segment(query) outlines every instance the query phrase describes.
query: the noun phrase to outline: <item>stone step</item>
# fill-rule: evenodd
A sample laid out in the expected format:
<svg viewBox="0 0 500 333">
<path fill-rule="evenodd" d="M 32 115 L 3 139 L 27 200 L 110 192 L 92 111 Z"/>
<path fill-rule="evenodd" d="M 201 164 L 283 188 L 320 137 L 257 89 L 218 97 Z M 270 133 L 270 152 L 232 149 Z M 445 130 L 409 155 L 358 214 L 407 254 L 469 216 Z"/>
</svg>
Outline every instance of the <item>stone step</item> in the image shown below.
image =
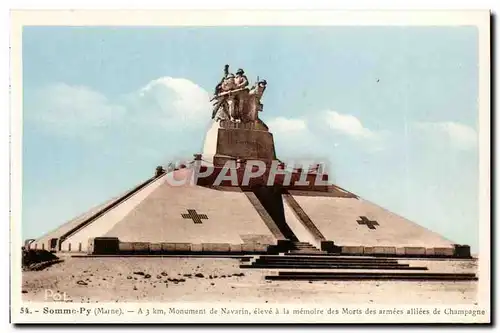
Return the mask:
<svg viewBox="0 0 500 333">
<path fill-rule="evenodd" d="M 317 265 L 311 264 L 309 265 L 305 264 L 299 265 L 267 264 L 261 264 L 255 263 L 251 265 L 240 265 L 240 268 L 255 269 L 283 269 L 287 268 L 294 269 L 335 269 L 364 270 L 362 269 L 371 270 L 427 270 L 427 267 L 421 267 L 413 266 L 413 267 L 401 265 L 386 265 L 382 266 L 378 265 L 364 265 L 352 264 L 344 265 L 346 264 L 330 265 Z"/>
<path fill-rule="evenodd" d="M 476 274 L 460 273 L 408 273 L 404 272 L 392 273 L 380 273 L 340 272 L 336 273 L 328 272 L 279 272 L 279 275 L 264 276 L 266 280 L 306 280 L 310 281 L 317 280 L 393 280 L 424 281 L 456 281 L 460 280 L 471 281 L 478 281 Z"/>
<path fill-rule="evenodd" d="M 297 249 L 301 249 L 305 248 L 310 249 L 314 249 L 319 250 L 319 249 L 313 246 L 307 246 L 303 245 L 305 246 L 294 246 L 290 247 L 293 249 L 293 248 Z"/>
<path fill-rule="evenodd" d="M 435 272 L 430 270 L 408 270 L 403 267 L 398 269 L 388 268 L 390 269 L 382 268 L 377 269 L 367 268 L 356 269 L 344 268 L 320 268 L 316 269 L 302 268 L 291 268 L 269 269 L 256 269 L 256 271 L 260 271 L 262 272 L 266 271 L 266 275 L 279 275 L 279 272 L 288 272 L 295 273 L 299 272 L 308 273 L 313 273 L 317 272 L 334 274 L 342 272 L 349 273 L 368 273 L 372 274 L 375 273 L 379 274 L 386 273 L 393 273 L 397 272 L 406 273 L 416 273 L 420 272 L 424 273 L 431 272 Z M 444 272 L 438 271 L 441 273 L 446 273 Z"/>
<path fill-rule="evenodd" d="M 304 251 L 296 251 L 292 253 L 298 255 L 303 255 L 305 256 L 313 254 L 321 254 L 321 252 Z"/>
<path fill-rule="evenodd" d="M 330 256 L 331 254 L 324 252 L 320 252 L 322 253 L 315 253 L 305 254 L 289 253 L 285 253 L 286 256 L 293 255 L 291 256 L 296 255 L 307 255 L 314 256 L 312 255 L 323 256 Z"/>
<path fill-rule="evenodd" d="M 291 249 L 287 252 L 290 253 L 303 252 L 305 251 L 313 253 L 326 253 L 326 252 L 318 250 L 319 249 L 311 248 L 302 248 L 298 249 Z"/>
<path fill-rule="evenodd" d="M 295 246 L 301 246 L 316 247 L 312 245 L 313 244 L 307 243 L 293 243 L 290 245 Z"/>
<path fill-rule="evenodd" d="M 294 248 L 296 249 L 291 249 L 287 252 L 290 253 L 294 253 L 298 251 L 308 251 L 314 253 L 314 252 L 327 253 L 319 250 L 315 248 Z"/>
<path fill-rule="evenodd" d="M 286 260 L 277 260 L 257 259 L 254 263 L 272 265 L 278 264 L 289 265 L 324 265 L 322 266 L 329 265 L 356 265 L 391 266 L 397 265 L 404 266 L 409 266 L 409 264 L 403 264 L 388 262 L 384 262 L 356 261 L 358 262 L 352 261 L 298 261 L 294 260 L 290 261 Z"/>
<path fill-rule="evenodd" d="M 397 259 L 380 258 L 372 257 L 345 257 L 335 256 L 317 255 L 305 256 L 301 255 L 299 256 L 287 255 L 283 256 L 273 255 L 262 255 L 257 258 L 260 259 L 267 260 L 290 261 L 304 261 L 311 262 L 309 261 L 332 262 L 342 261 L 355 262 L 381 262 L 398 263 Z"/>
<path fill-rule="evenodd" d="M 382 262 L 394 262 L 394 263 L 398 262 L 398 259 L 380 258 L 353 257 L 335 257 L 314 253 L 309 256 L 299 255 L 293 255 L 291 254 L 272 257 L 273 256 L 262 255 L 258 257 L 263 259 L 278 260 L 297 260 L 304 261 L 302 260 L 321 261 L 334 261 L 338 260 L 351 261 L 359 261 Z"/>
<path fill-rule="evenodd" d="M 356 275 L 360 276 L 367 275 L 365 276 L 378 275 L 393 275 L 401 277 L 408 276 L 429 276 L 433 277 L 437 276 L 441 276 L 445 277 L 458 275 L 464 277 L 476 277 L 476 273 L 450 273 L 436 272 L 432 273 L 428 272 L 424 273 L 375 273 L 367 272 L 363 273 L 341 272 L 333 272 L 335 273 L 327 272 L 304 271 L 300 272 L 287 271 L 285 272 L 279 272 L 279 276 L 307 276 L 311 275 L 324 276 L 328 276 L 332 275 L 339 276 L 347 276 Z"/>
<path fill-rule="evenodd" d="M 312 248 L 305 248 L 301 249 L 292 249 L 287 252 L 290 254 L 299 253 L 310 252 L 311 254 L 318 253 L 327 253 L 323 251 L 322 251 Z"/>
<path fill-rule="evenodd" d="M 305 246 L 292 246 L 291 249 L 314 249 L 319 251 L 319 249 L 313 246 L 307 246 L 303 245 Z"/>
</svg>

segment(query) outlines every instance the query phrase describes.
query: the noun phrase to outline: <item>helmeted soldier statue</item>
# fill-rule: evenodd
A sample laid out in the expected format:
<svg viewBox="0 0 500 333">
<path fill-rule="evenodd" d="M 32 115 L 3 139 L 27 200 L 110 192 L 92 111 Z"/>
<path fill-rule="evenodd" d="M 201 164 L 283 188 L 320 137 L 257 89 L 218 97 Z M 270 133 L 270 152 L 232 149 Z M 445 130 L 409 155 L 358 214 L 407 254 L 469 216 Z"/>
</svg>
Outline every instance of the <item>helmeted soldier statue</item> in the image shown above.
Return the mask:
<svg viewBox="0 0 500 333">
<path fill-rule="evenodd" d="M 238 69 L 236 73 L 235 80 L 236 88 L 243 88 L 248 86 L 249 84 L 247 77 L 244 74 L 244 70 L 240 68 L 241 69 Z"/>
<path fill-rule="evenodd" d="M 254 121 L 258 119 L 258 112 L 263 110 L 263 105 L 260 101 L 265 90 L 267 85 L 267 80 L 260 80 L 249 90 L 248 107 L 248 111 L 247 116 L 249 121 Z"/>
<path fill-rule="evenodd" d="M 245 89 L 249 84 L 247 77 L 244 74 L 244 70 L 240 68 L 237 70 L 235 78 L 235 89 L 239 89 L 235 96 L 235 107 L 236 115 L 235 113 L 236 118 L 240 121 L 245 118 L 244 110 L 245 104 L 248 98 L 248 89 Z"/>
<path fill-rule="evenodd" d="M 225 120 L 229 119 L 234 122 L 249 122 L 258 120 L 258 112 L 263 110 L 260 100 L 266 88 L 267 82 L 264 80 L 260 80 L 250 89 L 248 88 L 249 82 L 243 69 L 238 69 L 236 76 L 229 72 L 229 65 L 225 65 L 224 70 L 224 76 L 215 88 L 215 96 L 210 100 L 215 102 L 212 114 L 212 119 L 219 120 Z"/>
<path fill-rule="evenodd" d="M 227 77 L 229 74 L 229 65 L 226 64 L 224 67 L 224 74 L 219 83 L 215 88 L 214 96 L 215 95 L 217 95 L 222 92 L 222 85 L 224 81 Z"/>
<path fill-rule="evenodd" d="M 215 97 L 211 100 L 216 99 L 213 110 L 212 115 L 213 120 L 218 114 L 218 118 L 223 120 L 230 118 L 231 113 L 235 114 L 234 109 L 234 96 L 231 96 L 231 94 L 227 94 L 222 97 L 218 98 L 220 94 L 228 92 L 235 89 L 234 74 L 229 72 L 229 65 L 225 65 L 224 70 L 224 75 L 221 80 L 217 85 L 215 89 Z"/>
</svg>

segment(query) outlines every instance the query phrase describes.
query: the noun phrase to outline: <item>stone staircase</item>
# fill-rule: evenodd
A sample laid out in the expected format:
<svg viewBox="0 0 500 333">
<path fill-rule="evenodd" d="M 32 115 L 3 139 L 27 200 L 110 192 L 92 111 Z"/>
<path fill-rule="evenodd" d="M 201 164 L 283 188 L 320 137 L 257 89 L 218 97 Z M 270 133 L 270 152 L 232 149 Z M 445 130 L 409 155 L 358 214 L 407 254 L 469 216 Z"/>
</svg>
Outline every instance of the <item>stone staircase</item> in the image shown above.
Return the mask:
<svg viewBox="0 0 500 333">
<path fill-rule="evenodd" d="M 291 247 L 286 254 L 287 255 L 327 255 L 328 253 L 320 250 L 311 244 L 307 242 L 301 242 L 297 241 L 291 243 Z"/>
<path fill-rule="evenodd" d="M 302 252 L 299 256 L 288 252 L 284 255 L 262 255 L 246 261 L 241 261 L 240 268 L 245 269 L 255 269 L 278 270 L 277 274 L 264 276 L 266 280 L 305 280 L 309 281 L 318 280 L 396 280 L 423 281 L 430 281 L 434 280 L 443 281 L 478 280 L 475 273 L 458 273 L 428 272 L 428 268 L 424 266 L 412 266 L 406 263 L 399 263 L 397 259 L 373 257 L 356 257 L 324 255 L 306 255 Z M 305 251 L 313 251 L 308 246 L 304 246 Z"/>
<path fill-rule="evenodd" d="M 331 280 L 351 281 L 358 280 L 390 280 L 425 281 L 477 281 L 478 279 L 474 273 L 424 273 L 386 272 L 382 273 L 348 272 L 279 272 L 278 275 L 271 275 L 265 276 L 265 280 L 305 280 L 309 281 L 320 280 L 320 281 Z"/>
<path fill-rule="evenodd" d="M 310 269 L 314 269 L 369 270 L 427 270 L 427 267 L 415 267 L 408 264 L 400 264 L 396 259 L 376 258 L 345 257 L 333 256 L 303 256 L 305 255 L 294 256 L 289 254 L 284 256 L 268 255 L 262 255 L 253 260 L 240 265 L 240 268 L 282 269 L 295 269 L 299 270 Z"/>
</svg>

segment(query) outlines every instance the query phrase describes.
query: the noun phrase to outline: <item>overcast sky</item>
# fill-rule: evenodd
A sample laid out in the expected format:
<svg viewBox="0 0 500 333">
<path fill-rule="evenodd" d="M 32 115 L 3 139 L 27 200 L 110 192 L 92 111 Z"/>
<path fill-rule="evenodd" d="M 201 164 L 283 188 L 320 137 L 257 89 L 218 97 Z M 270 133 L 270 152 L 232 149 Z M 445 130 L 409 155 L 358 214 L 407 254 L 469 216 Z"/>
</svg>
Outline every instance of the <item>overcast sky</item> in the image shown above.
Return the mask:
<svg viewBox="0 0 500 333">
<path fill-rule="evenodd" d="M 265 106 L 261 116 L 274 134 L 278 157 L 283 160 L 313 158 L 327 160 L 334 183 L 459 243 L 478 248 L 478 148 L 477 144 L 478 96 L 478 63 L 477 30 L 472 27 L 281 27 L 146 28 L 27 27 L 23 33 L 24 132 L 23 137 L 23 238 L 37 237 L 87 209 L 121 193 L 153 175 L 156 166 L 177 159 L 188 159 L 201 150 L 211 114 L 208 98 L 221 76 L 224 64 L 230 64 L 232 71 L 243 67 L 252 82 L 258 76 L 267 80 L 268 87 L 262 101 Z"/>
</svg>

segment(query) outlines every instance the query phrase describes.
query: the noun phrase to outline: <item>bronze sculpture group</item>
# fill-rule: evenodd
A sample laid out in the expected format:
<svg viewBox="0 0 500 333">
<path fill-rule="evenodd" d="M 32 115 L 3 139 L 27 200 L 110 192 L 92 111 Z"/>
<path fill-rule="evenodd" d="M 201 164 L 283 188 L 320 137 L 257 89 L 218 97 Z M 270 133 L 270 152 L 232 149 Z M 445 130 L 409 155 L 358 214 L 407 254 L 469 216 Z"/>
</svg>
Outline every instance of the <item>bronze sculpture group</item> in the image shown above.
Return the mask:
<svg viewBox="0 0 500 333">
<path fill-rule="evenodd" d="M 260 101 L 265 90 L 267 84 L 266 80 L 258 80 L 252 87 L 248 88 L 249 82 L 242 68 L 237 70 L 236 75 L 229 72 L 229 65 L 225 65 L 223 78 L 216 87 L 214 97 L 210 100 L 215 102 L 212 114 L 212 119 L 218 120 L 229 120 L 235 122 L 253 122 L 258 120 L 258 112 L 263 110 L 263 106 Z"/>
</svg>

